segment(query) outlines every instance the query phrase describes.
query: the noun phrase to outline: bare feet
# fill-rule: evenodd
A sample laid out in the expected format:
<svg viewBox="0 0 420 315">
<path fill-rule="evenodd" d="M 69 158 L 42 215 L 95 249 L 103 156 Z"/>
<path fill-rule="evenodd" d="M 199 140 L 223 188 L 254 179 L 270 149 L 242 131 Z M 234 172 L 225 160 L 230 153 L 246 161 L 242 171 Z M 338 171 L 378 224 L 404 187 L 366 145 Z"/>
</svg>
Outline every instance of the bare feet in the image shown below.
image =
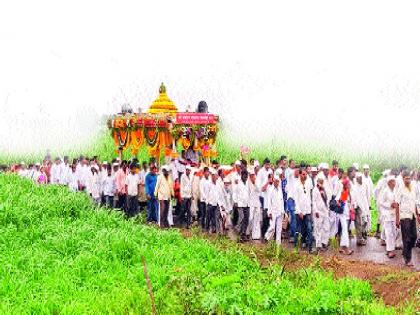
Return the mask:
<svg viewBox="0 0 420 315">
<path fill-rule="evenodd" d="M 391 251 L 387 253 L 388 258 L 394 258 L 396 255 L 394 251 Z"/>
</svg>

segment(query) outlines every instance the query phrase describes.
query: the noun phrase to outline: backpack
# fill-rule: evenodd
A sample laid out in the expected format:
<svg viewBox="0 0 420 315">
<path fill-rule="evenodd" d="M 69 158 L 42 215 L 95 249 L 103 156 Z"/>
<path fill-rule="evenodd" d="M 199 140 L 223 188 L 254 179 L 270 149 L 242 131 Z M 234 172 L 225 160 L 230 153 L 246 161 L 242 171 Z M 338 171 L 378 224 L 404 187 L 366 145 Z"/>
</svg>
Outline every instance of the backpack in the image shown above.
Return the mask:
<svg viewBox="0 0 420 315">
<path fill-rule="evenodd" d="M 334 212 L 338 214 L 342 214 L 344 211 L 344 205 L 341 201 L 340 204 L 337 204 L 336 197 L 334 196 L 332 196 L 332 198 L 329 203 L 329 209 Z"/>
</svg>

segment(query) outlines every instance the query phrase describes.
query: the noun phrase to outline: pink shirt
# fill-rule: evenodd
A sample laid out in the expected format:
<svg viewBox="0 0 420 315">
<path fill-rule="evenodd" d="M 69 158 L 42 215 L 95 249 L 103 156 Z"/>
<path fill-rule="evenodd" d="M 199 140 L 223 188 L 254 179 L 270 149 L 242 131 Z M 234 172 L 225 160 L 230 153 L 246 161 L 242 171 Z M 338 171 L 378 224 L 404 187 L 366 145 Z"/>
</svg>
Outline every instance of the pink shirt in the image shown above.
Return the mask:
<svg viewBox="0 0 420 315">
<path fill-rule="evenodd" d="M 124 169 L 120 169 L 115 173 L 116 185 L 117 193 L 127 194 L 126 189 L 125 183 L 126 179 L 126 173 L 122 170 Z"/>
</svg>

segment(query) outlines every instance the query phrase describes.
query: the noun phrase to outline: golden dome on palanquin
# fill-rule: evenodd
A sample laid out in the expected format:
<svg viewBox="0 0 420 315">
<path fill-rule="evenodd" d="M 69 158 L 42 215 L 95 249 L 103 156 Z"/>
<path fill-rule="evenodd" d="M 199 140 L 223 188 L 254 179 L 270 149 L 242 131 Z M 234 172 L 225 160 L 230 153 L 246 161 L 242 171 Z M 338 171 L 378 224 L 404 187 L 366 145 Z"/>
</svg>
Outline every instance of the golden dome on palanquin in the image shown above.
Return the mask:
<svg viewBox="0 0 420 315">
<path fill-rule="evenodd" d="M 159 89 L 159 95 L 157 99 L 153 102 L 148 111 L 148 113 L 153 113 L 151 114 L 160 113 L 176 113 L 177 109 L 175 105 L 169 98 L 166 93 L 166 88 L 164 84 L 162 83 Z"/>
</svg>

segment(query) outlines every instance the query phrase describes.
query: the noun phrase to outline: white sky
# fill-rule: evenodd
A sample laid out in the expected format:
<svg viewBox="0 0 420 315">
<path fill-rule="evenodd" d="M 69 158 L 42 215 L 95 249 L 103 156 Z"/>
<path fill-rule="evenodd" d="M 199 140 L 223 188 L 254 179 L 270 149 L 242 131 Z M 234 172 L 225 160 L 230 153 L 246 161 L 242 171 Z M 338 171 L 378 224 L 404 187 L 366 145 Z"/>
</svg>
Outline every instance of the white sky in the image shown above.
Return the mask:
<svg viewBox="0 0 420 315">
<path fill-rule="evenodd" d="M 9 1 L 0 2 L 0 152 L 27 152 L 70 146 L 82 139 L 86 141 L 98 130 L 100 115 L 113 113 L 125 102 L 146 109 L 156 96 L 161 81 L 165 82 L 169 95 L 182 111 L 189 103 L 194 109 L 200 100 L 206 100 L 211 111 L 219 113 L 228 131 L 237 142 L 278 139 L 293 142 L 322 143 L 341 147 L 349 151 L 371 151 L 377 153 L 384 151 L 405 150 L 411 155 L 419 156 L 420 133 L 416 129 L 420 116 L 420 48 L 418 36 L 420 25 L 418 2 L 414 1 L 198 1 Z"/>
</svg>

